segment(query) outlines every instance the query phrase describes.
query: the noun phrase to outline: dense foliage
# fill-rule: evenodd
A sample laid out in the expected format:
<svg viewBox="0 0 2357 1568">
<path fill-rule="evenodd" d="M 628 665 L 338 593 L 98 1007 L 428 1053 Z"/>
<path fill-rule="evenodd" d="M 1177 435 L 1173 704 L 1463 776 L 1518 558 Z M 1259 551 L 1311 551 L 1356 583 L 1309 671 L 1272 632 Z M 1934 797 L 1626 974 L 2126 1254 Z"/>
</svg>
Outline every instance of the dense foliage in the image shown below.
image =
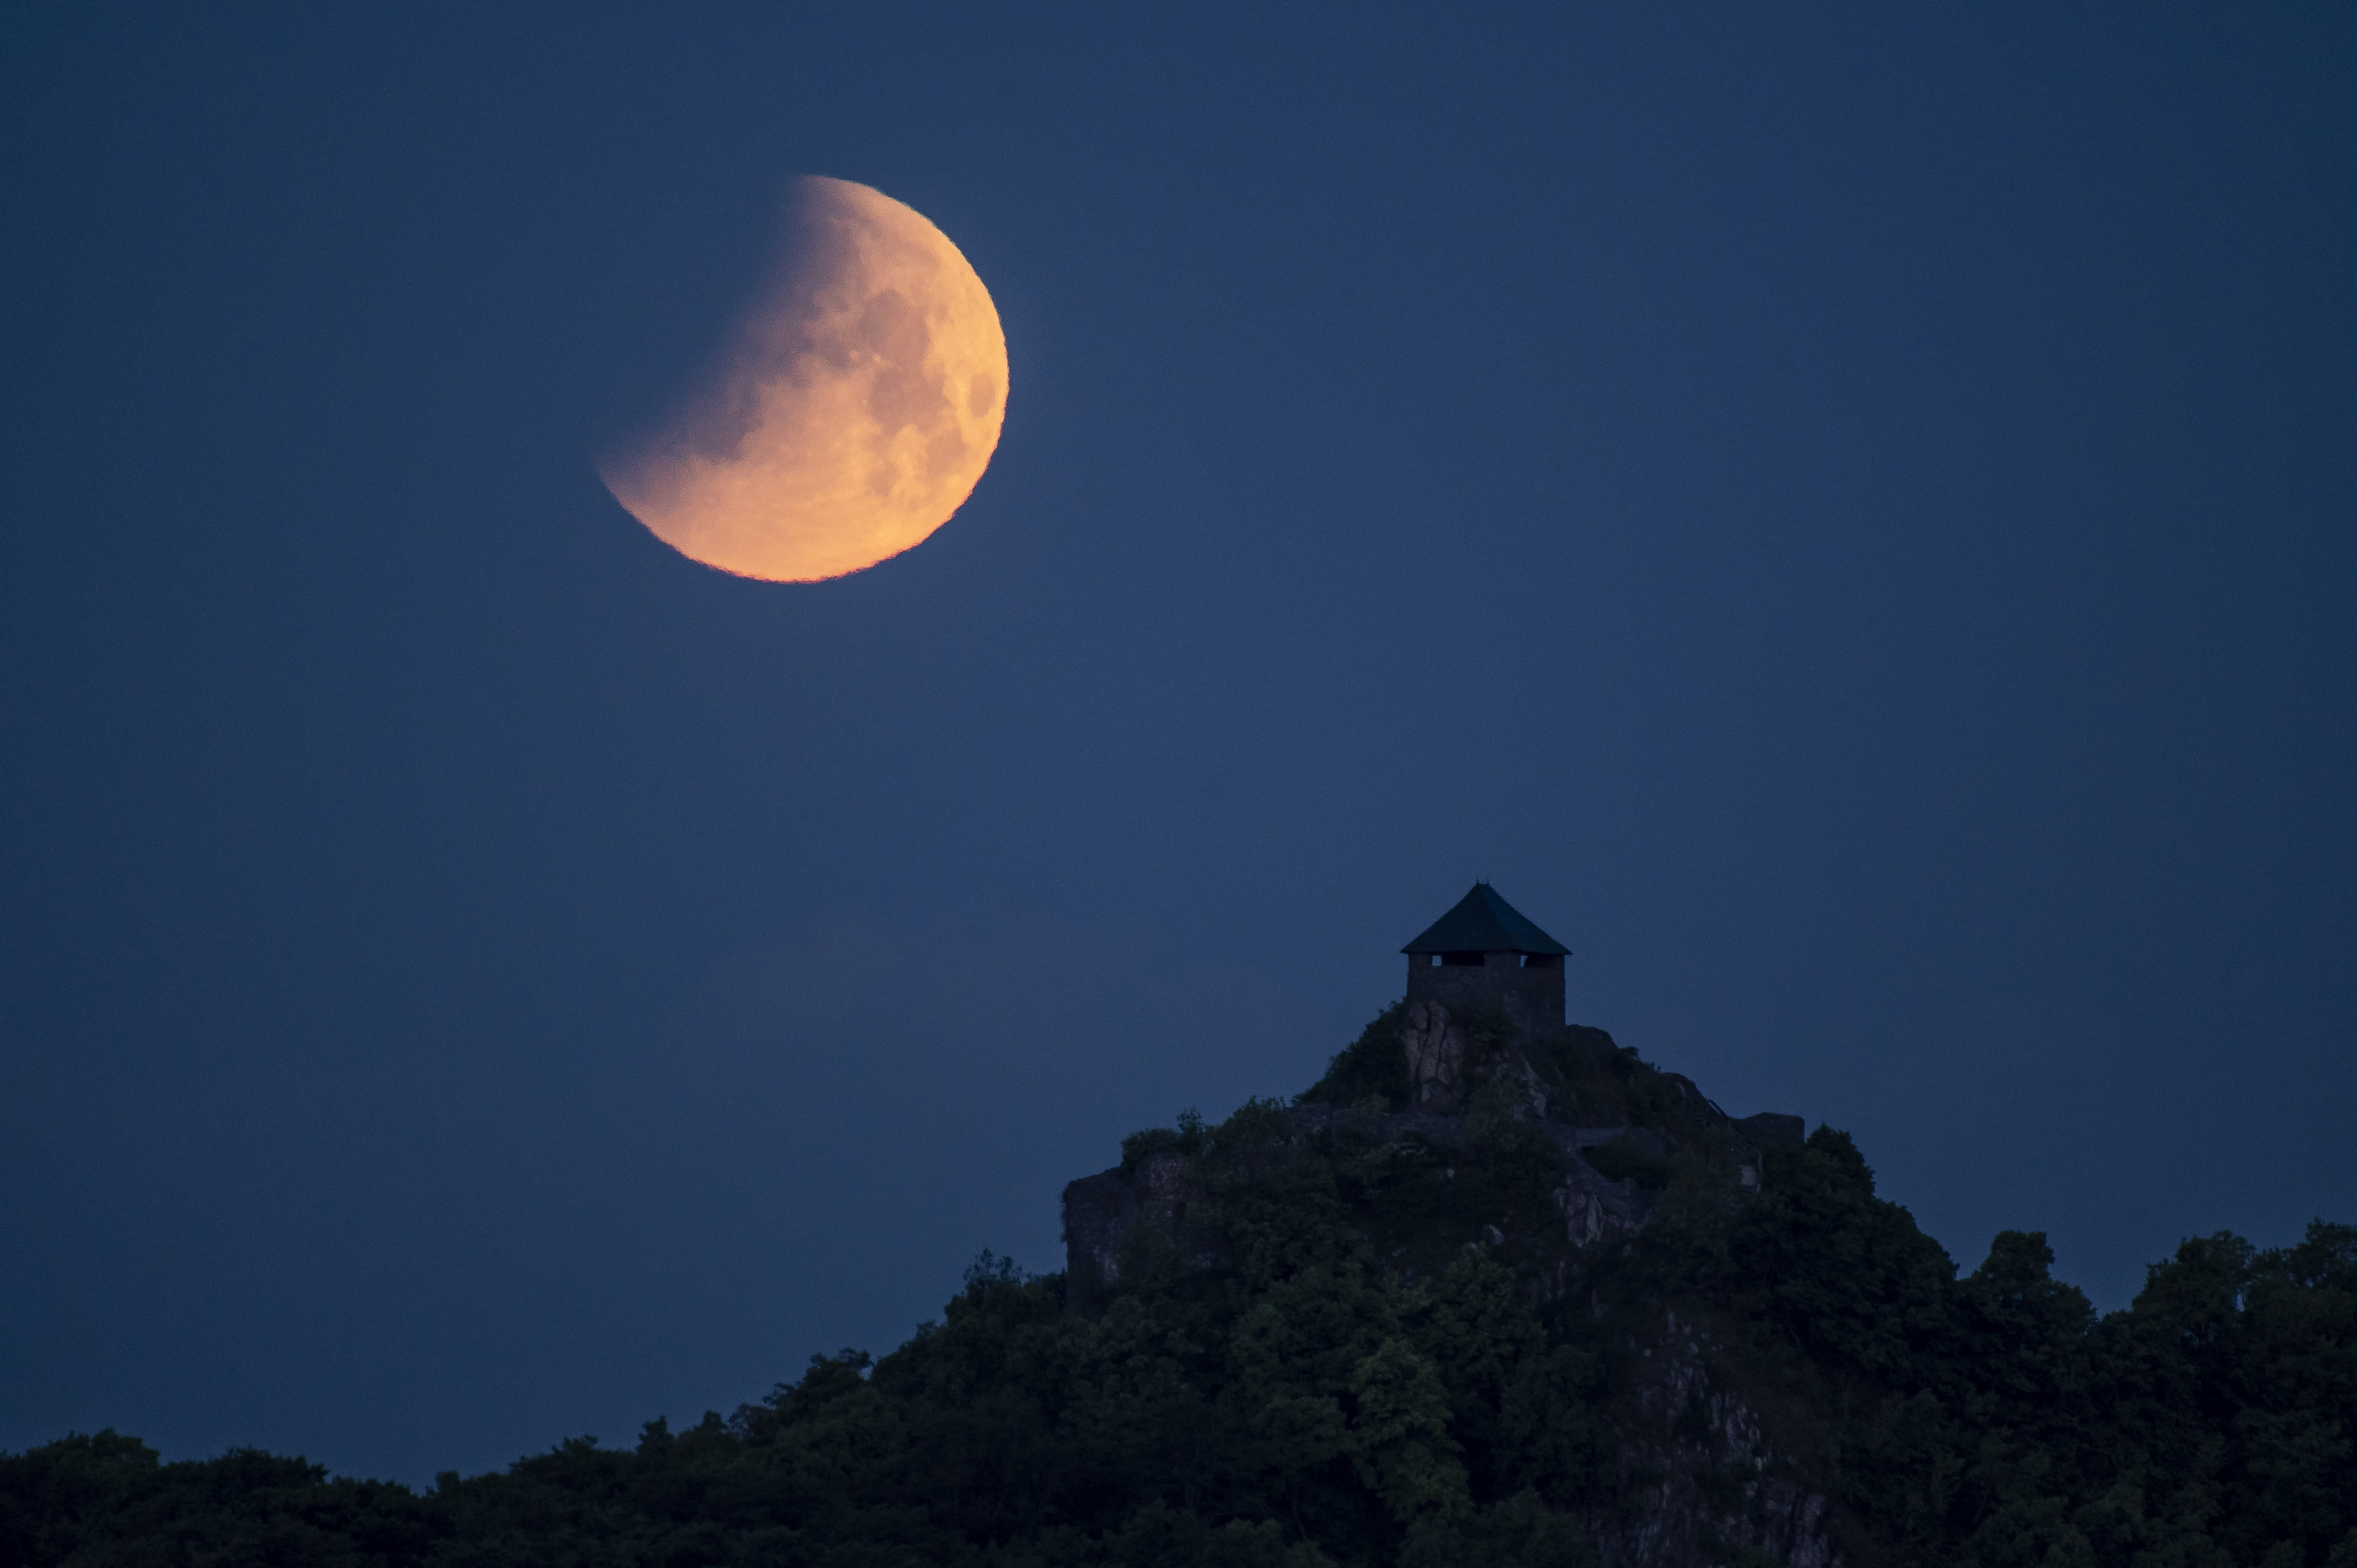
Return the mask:
<svg viewBox="0 0 2357 1568">
<path fill-rule="evenodd" d="M 1544 1208 L 1555 1152 L 1501 1104 L 1476 1102 L 1464 1144 L 1445 1148 L 1341 1124 L 1305 1139 L 1286 1108 L 1256 1102 L 1217 1127 L 1194 1120 L 1128 1141 L 1125 1162 L 1167 1150 L 1187 1155 L 1221 1238 L 1213 1267 L 1144 1266 L 1094 1310 L 1068 1306 L 1061 1276 L 1032 1277 L 985 1253 L 942 1317 L 888 1356 L 824 1355 L 766 1399 L 677 1432 L 656 1421 L 627 1449 L 578 1438 L 495 1475 L 443 1477 L 432 1490 L 331 1478 L 311 1465 L 248 1451 L 178 1465 L 109 1432 L 0 1457 L 0 1564 L 73 1563 L 1037 1565 L 1586 1564 L 1592 1533 L 1634 1494 L 1620 1447 L 1632 1362 L 1669 1305 L 1707 1327 L 1799 1468 L 1835 1503 L 1838 1543 L 1854 1563 L 2135 1568 L 2357 1568 L 2357 1228 L 2316 1223 L 2299 1246 L 2266 1251 L 2228 1235 L 2187 1241 L 2126 1310 L 2098 1319 L 2081 1293 L 2051 1279 L 2042 1237 L 2008 1232 L 1968 1277 L 1889 1202 L 1846 1136 L 1822 1129 L 1803 1146 L 1769 1148 L 1756 1193 L 1697 1154 L 1666 1166 L 1652 1219 L 1633 1243 L 1597 1249 L 1571 1285 L 1535 1286 L 1516 1229 Z M 1377 1052 L 1336 1058 L 1334 1100 L 1385 1095 Z M 1625 1052 L 1613 1070 L 1638 1098 L 1657 1090 Z"/>
<path fill-rule="evenodd" d="M 2357 1568 L 2357 1227 L 2314 1222 L 2298 1246 L 2263 1251 L 2231 1234 L 2186 1240 L 2126 1310 L 2097 1318 L 2082 1292 L 2050 1278 L 2051 1253 L 2041 1234 L 2001 1232 L 1980 1268 L 1960 1281 L 1943 1251 L 1898 1207 L 1874 1197 L 1871 1175 L 1846 1135 L 1822 1128 L 1794 1157 L 1771 1157 L 1767 1187 L 1729 1222 L 1682 1217 L 1673 1204 L 1630 1273 L 1673 1297 L 1706 1303 L 1745 1337 L 1750 1365 L 1813 1413 L 1824 1478 L 1849 1511 L 1854 1555 L 1911 1563 L 2298 1568 Z"/>
</svg>

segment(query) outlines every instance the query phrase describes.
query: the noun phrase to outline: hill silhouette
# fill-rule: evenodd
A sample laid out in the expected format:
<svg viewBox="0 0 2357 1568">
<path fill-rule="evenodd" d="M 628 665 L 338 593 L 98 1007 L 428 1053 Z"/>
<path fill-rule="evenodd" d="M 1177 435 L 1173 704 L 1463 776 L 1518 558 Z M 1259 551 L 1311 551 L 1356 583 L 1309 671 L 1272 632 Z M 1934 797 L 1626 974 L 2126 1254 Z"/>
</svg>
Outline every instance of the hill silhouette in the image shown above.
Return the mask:
<svg viewBox="0 0 2357 1568">
<path fill-rule="evenodd" d="M 1595 1029 L 1529 1037 L 1475 1015 L 1447 1037 L 1404 1004 L 1386 1011 L 1303 1097 L 1131 1135 L 1120 1165 L 1067 1192 L 1068 1268 L 1039 1276 L 984 1253 L 937 1321 L 887 1355 L 818 1354 L 793 1382 L 680 1432 L 654 1420 L 630 1448 L 576 1439 L 499 1471 L 413 1490 L 253 1451 L 167 1465 L 137 1440 L 102 1431 L 0 1458 L 0 1564 L 962 1564 L 988 1568 L 1342 1564 L 2030 1568 L 2357 1568 L 2357 1227 L 2316 1221 L 2298 1246 L 2266 1251 L 2228 1233 L 2185 1241 L 2126 1309 L 2098 1317 L 2036 1233 L 2005 1232 L 1969 1274 L 1887 1199 L 1848 1135 L 1782 1116 L 1738 1120 Z"/>
</svg>

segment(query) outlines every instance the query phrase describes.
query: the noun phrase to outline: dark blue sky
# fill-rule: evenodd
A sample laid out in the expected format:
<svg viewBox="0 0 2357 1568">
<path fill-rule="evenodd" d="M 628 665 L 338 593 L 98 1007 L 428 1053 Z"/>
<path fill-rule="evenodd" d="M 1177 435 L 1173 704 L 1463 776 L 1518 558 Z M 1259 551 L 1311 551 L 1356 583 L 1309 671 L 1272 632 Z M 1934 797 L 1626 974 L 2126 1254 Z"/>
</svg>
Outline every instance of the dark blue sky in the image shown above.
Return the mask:
<svg viewBox="0 0 2357 1568">
<path fill-rule="evenodd" d="M 0 46 L 0 1448 L 112 1424 L 185 1457 L 247 1443 L 408 1479 L 756 1397 L 820 1348 L 897 1344 L 984 1246 L 1059 1266 L 1057 1193 L 1139 1125 L 1299 1088 L 1400 986 L 1398 949 L 1482 875 L 1571 948 L 1571 1009 L 1742 1112 L 1787 1110 L 1852 1130 L 1893 1196 L 1970 1268 L 1999 1227 L 2047 1229 L 2067 1275 L 2115 1306 L 2180 1236 L 2228 1227 L 2277 1243 L 2314 1214 L 2357 1220 L 2353 586 L 2357 588 L 2357 9 L 2328 5 L 1958 7 L 1946 20 L 1880 7 L 904 9 L 290 8 L 229 18 L 91 5 L 11 8 Z M 1000 454 L 963 513 L 920 550 L 847 581 L 791 587 L 726 579 L 656 543 L 605 494 L 589 458 L 701 362 L 756 275 L 780 182 L 801 172 L 867 182 L 932 218 L 974 262 L 1006 322 L 1014 382 Z"/>
</svg>

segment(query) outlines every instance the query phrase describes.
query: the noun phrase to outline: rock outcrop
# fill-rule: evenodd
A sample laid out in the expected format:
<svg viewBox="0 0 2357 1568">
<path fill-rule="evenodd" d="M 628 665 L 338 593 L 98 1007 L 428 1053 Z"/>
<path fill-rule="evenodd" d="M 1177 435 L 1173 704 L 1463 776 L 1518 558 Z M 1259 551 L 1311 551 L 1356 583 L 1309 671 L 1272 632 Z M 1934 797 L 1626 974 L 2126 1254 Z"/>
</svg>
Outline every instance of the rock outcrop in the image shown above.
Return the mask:
<svg viewBox="0 0 2357 1568">
<path fill-rule="evenodd" d="M 1621 1499 L 1614 1509 L 1591 1510 L 1585 1520 L 1604 1568 L 1716 1568 L 1748 1557 L 1803 1568 L 1838 1568 L 1844 1560 L 1831 1531 L 1829 1500 L 1768 1437 L 1762 1414 L 1739 1395 L 1711 1335 L 1664 1307 L 1655 1334 L 1629 1345 L 1632 1386 L 1620 1406 Z"/>
</svg>

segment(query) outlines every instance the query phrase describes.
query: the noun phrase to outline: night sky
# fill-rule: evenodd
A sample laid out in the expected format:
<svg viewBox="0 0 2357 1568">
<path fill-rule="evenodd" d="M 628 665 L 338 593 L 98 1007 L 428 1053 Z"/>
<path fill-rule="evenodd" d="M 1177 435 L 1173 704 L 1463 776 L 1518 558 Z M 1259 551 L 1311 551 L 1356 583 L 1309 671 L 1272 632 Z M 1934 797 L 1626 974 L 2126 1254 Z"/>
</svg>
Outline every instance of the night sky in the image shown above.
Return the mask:
<svg viewBox="0 0 2357 1568">
<path fill-rule="evenodd" d="M 817 1350 L 899 1344 L 984 1248 L 1060 1268 L 1057 1195 L 1137 1127 L 1302 1089 L 1403 983 L 1398 949 L 1482 877 L 1569 947 L 1570 1009 L 1742 1114 L 1776 1109 L 1851 1131 L 1882 1183 L 1969 1270 L 1999 1228 L 2047 1230 L 2064 1275 L 2113 1308 L 2182 1237 L 2227 1228 L 2276 1245 L 2314 1216 L 2357 1221 L 2357 7 L 2218 5 L 1857 7 L 595 7 L 10 8 L 0 40 L 0 1449 L 113 1425 L 185 1458 L 246 1443 L 408 1481 L 759 1397 Z M 915 552 L 840 582 L 792 586 L 735 580 L 675 555 L 615 504 L 591 464 L 705 359 L 756 280 L 783 182 L 803 173 L 868 183 L 936 221 L 985 279 L 1006 324 L 1013 381 L 999 455 L 958 517 Z"/>
</svg>

